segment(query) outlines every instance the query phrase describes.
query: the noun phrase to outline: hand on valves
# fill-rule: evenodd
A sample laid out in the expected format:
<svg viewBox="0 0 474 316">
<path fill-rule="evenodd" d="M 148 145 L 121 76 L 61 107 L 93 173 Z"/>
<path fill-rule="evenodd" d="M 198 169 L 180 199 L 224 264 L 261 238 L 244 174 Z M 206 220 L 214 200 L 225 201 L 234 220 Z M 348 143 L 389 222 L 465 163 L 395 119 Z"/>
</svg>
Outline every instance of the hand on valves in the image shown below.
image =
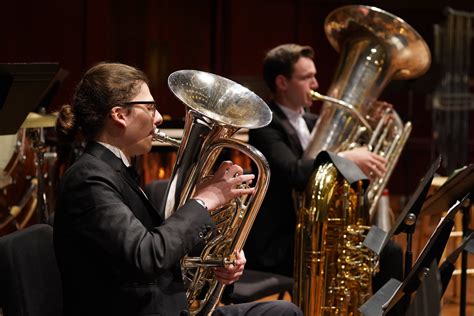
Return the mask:
<svg viewBox="0 0 474 316">
<path fill-rule="evenodd" d="M 344 158 L 348 159 L 354 162 L 369 178 L 369 179 L 373 180 L 377 177 L 382 177 L 385 173 L 387 171 L 386 166 L 387 160 L 383 157 L 374 153 L 369 151 L 366 147 L 359 147 L 351 150 L 340 152 L 339 155 Z"/>
<path fill-rule="evenodd" d="M 193 198 L 202 200 L 205 204 L 209 211 L 211 211 L 237 197 L 248 194 L 252 194 L 254 192 L 254 188 L 241 188 L 240 185 L 250 181 L 256 177 L 252 174 L 243 175 L 243 170 L 240 166 L 229 161 L 223 161 L 213 176 L 205 178 L 196 188 L 196 192 L 193 197 Z"/>
<path fill-rule="evenodd" d="M 214 268 L 214 272 L 218 281 L 224 284 L 231 284 L 235 282 L 240 278 L 243 273 L 245 264 L 246 264 L 246 260 L 243 249 L 242 251 L 236 253 L 235 263 L 230 265 L 227 267 Z"/>
</svg>

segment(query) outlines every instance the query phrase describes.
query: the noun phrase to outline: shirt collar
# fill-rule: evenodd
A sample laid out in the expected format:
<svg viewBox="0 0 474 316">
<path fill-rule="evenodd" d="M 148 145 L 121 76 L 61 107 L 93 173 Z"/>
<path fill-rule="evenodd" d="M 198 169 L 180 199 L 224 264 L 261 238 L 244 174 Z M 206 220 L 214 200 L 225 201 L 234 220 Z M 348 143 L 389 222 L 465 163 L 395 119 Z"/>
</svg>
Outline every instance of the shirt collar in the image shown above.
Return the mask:
<svg viewBox="0 0 474 316">
<path fill-rule="evenodd" d="M 107 143 L 101 142 L 97 142 L 99 143 L 108 149 L 115 155 L 120 159 L 122 160 L 126 167 L 129 167 L 131 164 L 125 155 L 122 150 L 121 150 L 117 147 Z"/>
<path fill-rule="evenodd" d="M 302 109 L 299 110 L 301 111 L 295 111 L 291 109 L 276 102 L 275 102 L 276 104 L 290 120 L 296 120 L 303 116 L 304 113 Z"/>
</svg>

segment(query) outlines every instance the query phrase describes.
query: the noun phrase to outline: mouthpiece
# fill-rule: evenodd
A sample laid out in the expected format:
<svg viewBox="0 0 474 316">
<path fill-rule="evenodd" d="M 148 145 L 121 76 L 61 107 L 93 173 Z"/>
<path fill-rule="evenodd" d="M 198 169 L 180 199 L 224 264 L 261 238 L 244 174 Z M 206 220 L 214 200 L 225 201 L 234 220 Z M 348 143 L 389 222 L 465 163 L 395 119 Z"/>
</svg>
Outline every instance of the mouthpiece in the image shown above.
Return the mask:
<svg viewBox="0 0 474 316">
<path fill-rule="evenodd" d="M 156 128 L 154 132 L 153 139 L 154 141 L 158 141 L 164 143 L 166 143 L 175 147 L 179 147 L 181 143 L 180 141 L 174 138 L 170 137 L 163 132 L 158 128 Z"/>
</svg>

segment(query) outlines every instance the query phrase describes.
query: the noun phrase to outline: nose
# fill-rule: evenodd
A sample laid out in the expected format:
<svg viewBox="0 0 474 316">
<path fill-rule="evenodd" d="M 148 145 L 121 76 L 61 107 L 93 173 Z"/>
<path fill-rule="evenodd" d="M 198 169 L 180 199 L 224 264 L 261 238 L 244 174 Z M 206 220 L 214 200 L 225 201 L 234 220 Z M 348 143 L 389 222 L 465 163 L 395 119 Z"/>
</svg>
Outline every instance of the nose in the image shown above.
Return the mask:
<svg viewBox="0 0 474 316">
<path fill-rule="evenodd" d="M 311 89 L 316 90 L 319 86 L 319 84 L 316 78 L 317 77 L 313 77 L 313 79 L 311 83 Z"/>
<path fill-rule="evenodd" d="M 161 125 L 163 121 L 163 117 L 162 116 L 158 111 L 159 110 L 155 110 L 155 113 L 153 122 L 156 126 Z"/>
</svg>

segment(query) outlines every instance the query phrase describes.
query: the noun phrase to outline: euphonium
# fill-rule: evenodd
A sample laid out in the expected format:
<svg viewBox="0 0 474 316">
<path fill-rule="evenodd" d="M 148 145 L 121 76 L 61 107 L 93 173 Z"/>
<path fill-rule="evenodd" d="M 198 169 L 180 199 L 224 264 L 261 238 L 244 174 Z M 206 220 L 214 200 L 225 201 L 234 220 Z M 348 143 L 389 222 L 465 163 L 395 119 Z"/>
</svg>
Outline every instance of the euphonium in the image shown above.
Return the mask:
<svg viewBox="0 0 474 316">
<path fill-rule="evenodd" d="M 384 177 L 372 181 L 366 192 L 367 202 L 362 208 L 360 197 L 361 193 L 348 186 L 332 164 L 320 166 L 312 173 L 298 216 L 295 255 L 295 278 L 294 301 L 302 308 L 305 315 L 359 315 L 358 308 L 371 293 L 371 275 L 376 258 L 361 244 L 378 200 L 391 174 L 411 130 L 411 123 L 403 124 L 398 115 L 393 109 L 380 109 L 376 100 L 390 79 L 408 79 L 417 77 L 428 69 L 431 60 L 429 48 L 419 34 L 409 25 L 399 18 L 378 8 L 359 5 L 352 5 L 336 9 L 326 18 L 325 31 L 330 43 L 341 55 L 337 71 L 328 92 L 329 97 L 312 92 L 313 98 L 325 101 L 318 121 L 311 134 L 311 140 L 304 154 L 304 158 L 313 158 L 322 150 L 338 152 L 362 146 L 388 159 L 387 171 Z M 376 113 L 380 113 L 378 120 Z"/>
<path fill-rule="evenodd" d="M 185 256 L 182 260 L 181 264 L 189 307 L 192 314 L 207 315 L 213 311 L 221 296 L 224 286 L 216 280 L 212 268 L 232 264 L 235 260 L 235 252 L 241 250 L 262 202 L 268 186 L 270 172 L 268 164 L 263 155 L 252 146 L 230 137 L 240 128 L 260 128 L 271 122 L 272 114 L 269 108 L 256 94 L 244 87 L 228 79 L 209 73 L 192 70 L 183 70 L 172 73 L 167 80 L 171 90 L 188 108 L 181 142 L 168 138 L 157 130 L 154 139 L 170 143 L 179 147 L 176 161 L 165 196 L 163 210 L 167 217 L 187 201 L 192 195 L 196 185 L 205 177 L 209 176 L 222 148 L 229 148 L 240 151 L 250 157 L 258 167 L 258 177 L 255 183 L 255 195 L 238 198 L 210 213 L 212 218 L 216 224 L 216 228 L 203 237 L 205 246 L 198 257 Z"/>
</svg>

